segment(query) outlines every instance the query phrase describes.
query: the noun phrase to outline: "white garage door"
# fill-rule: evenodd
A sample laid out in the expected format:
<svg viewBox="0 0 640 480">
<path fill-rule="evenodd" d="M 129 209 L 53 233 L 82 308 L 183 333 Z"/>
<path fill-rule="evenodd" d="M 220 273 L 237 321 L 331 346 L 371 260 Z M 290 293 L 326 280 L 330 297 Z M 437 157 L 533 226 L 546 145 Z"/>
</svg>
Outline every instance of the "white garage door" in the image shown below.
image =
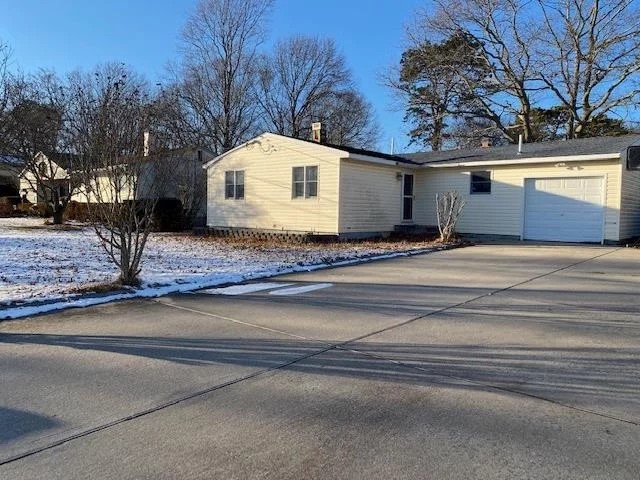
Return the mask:
<svg viewBox="0 0 640 480">
<path fill-rule="evenodd" d="M 571 242 L 601 242 L 603 235 L 603 185 L 604 179 L 600 177 L 576 177 L 572 178 L 557 178 L 525 179 L 525 207 L 524 238 L 534 240 L 562 241 Z"/>
</svg>

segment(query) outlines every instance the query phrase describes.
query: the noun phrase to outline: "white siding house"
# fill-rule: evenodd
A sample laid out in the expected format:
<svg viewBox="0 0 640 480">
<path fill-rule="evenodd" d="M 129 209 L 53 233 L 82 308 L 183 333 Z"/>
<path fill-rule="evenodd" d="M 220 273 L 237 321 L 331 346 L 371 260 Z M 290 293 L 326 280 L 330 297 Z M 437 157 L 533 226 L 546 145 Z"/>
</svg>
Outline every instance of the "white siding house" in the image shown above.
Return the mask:
<svg viewBox="0 0 640 480">
<path fill-rule="evenodd" d="M 49 154 L 48 156 L 39 151 L 34 158 L 34 167 L 39 169 L 39 178 L 29 169 L 24 169 L 20 175 L 20 183 L 19 188 L 21 196 L 31 203 L 45 203 L 53 201 L 53 189 L 55 189 L 58 197 L 66 197 L 70 192 L 70 183 L 68 169 L 70 165 L 70 156 Z M 46 182 L 46 187 L 39 183 L 40 179 Z"/>
<path fill-rule="evenodd" d="M 324 144 L 266 133 L 207 163 L 207 225 L 213 229 L 249 229 L 354 237 L 387 234 L 395 230 L 434 228 L 436 224 L 435 196 L 439 192 L 456 190 L 464 196 L 466 205 L 458 225 L 458 232 L 468 234 L 506 236 L 517 239 L 581 242 L 618 242 L 640 234 L 640 171 L 626 169 L 626 148 L 640 142 L 640 136 L 608 137 L 525 145 L 520 153 L 515 146 L 422 153 L 400 156 Z"/>
</svg>

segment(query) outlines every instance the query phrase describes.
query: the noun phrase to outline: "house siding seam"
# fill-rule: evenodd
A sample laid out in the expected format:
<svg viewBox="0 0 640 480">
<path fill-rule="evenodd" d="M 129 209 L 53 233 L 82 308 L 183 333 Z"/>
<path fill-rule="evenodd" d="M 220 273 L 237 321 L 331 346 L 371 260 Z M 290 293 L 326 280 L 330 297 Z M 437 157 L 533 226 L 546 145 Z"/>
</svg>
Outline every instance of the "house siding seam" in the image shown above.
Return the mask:
<svg viewBox="0 0 640 480">
<path fill-rule="evenodd" d="M 289 232 L 298 232 L 322 234 L 337 234 L 338 217 L 339 155 L 333 150 L 309 143 L 286 139 L 263 136 L 256 139 L 266 144 L 239 148 L 209 166 L 207 170 L 207 226 L 212 227 L 230 227 Z M 318 196 L 314 198 L 292 199 L 292 170 L 293 166 L 318 166 Z M 224 199 L 224 172 L 228 170 L 245 170 L 245 198 L 241 200 Z"/>
<path fill-rule="evenodd" d="M 522 233 L 524 205 L 524 194 L 523 187 L 525 178 L 537 178 L 587 176 L 603 176 L 606 180 L 605 217 L 605 240 L 619 241 L 620 205 L 620 173 L 617 161 L 570 162 L 564 167 L 543 164 L 522 166 L 483 167 L 478 169 L 492 171 L 492 190 L 490 194 L 482 194 L 470 195 L 470 173 L 473 169 L 469 167 L 432 169 L 427 168 L 418 172 L 416 183 L 417 191 L 422 193 L 426 201 L 416 202 L 415 209 L 416 222 L 427 225 L 437 224 L 436 216 L 435 193 L 453 190 L 460 192 L 466 201 L 466 205 L 459 221 L 457 229 L 460 233 L 501 235 L 520 237 Z"/>
<path fill-rule="evenodd" d="M 625 240 L 636 236 L 640 236 L 640 171 L 631 171 L 627 170 L 625 164 L 620 167 L 621 173 L 621 181 L 620 199 L 621 203 L 620 214 L 620 240 Z"/>
</svg>

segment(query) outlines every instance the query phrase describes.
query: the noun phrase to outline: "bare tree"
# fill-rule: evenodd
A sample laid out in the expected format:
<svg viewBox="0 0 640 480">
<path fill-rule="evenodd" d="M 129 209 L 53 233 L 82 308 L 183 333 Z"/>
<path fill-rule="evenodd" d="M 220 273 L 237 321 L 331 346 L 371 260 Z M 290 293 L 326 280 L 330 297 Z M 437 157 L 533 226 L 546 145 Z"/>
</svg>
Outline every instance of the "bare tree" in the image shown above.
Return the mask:
<svg viewBox="0 0 640 480">
<path fill-rule="evenodd" d="M 264 39 L 266 18 L 272 6 L 272 0 L 200 0 L 195 12 L 188 22 L 183 34 L 183 60 L 179 77 L 179 92 L 180 108 L 189 130 L 198 134 L 200 138 L 199 144 L 207 147 L 218 154 L 229 150 L 256 133 L 257 112 L 255 99 L 252 94 L 256 76 L 257 49 Z"/>
<path fill-rule="evenodd" d="M 8 106 L 8 95 L 10 78 L 9 67 L 10 60 L 12 55 L 12 51 L 9 45 L 0 39 L 0 117 L 1 119 Z"/>
<path fill-rule="evenodd" d="M 490 73 L 489 79 L 494 88 L 487 90 L 487 80 L 482 78 L 481 90 L 473 96 L 473 101 L 467 102 L 467 108 L 456 110 L 455 114 L 485 119 L 492 122 L 509 142 L 517 142 L 519 132 L 523 134 L 526 142 L 531 138 L 530 114 L 532 106 L 532 96 L 541 89 L 534 80 L 535 66 L 532 46 L 537 37 L 536 17 L 531 11 L 530 3 L 520 0 L 435 0 L 435 9 L 426 10 L 420 15 L 415 27 L 409 33 L 410 41 L 419 46 L 427 39 L 437 37 L 447 38 L 460 33 L 476 40 L 481 52 L 481 57 Z M 473 93 L 479 87 L 476 76 L 467 77 L 463 74 L 461 78 L 466 81 L 466 88 Z M 517 126 L 512 126 L 512 120 L 517 118 Z"/>
<path fill-rule="evenodd" d="M 28 76 L 17 74 L 12 76 L 8 83 L 5 112 L 0 123 L 1 150 L 5 153 L 21 160 L 14 167 L 20 176 L 23 186 L 34 194 L 36 203 L 48 205 L 53 215 L 54 224 L 62 223 L 63 215 L 75 187 L 72 177 L 73 163 L 73 156 L 68 152 L 61 150 L 63 125 L 66 117 L 66 100 L 63 86 L 59 78 L 52 72 L 41 71 L 37 74 Z"/>
<path fill-rule="evenodd" d="M 337 92 L 318 102 L 313 108 L 311 118 L 327 125 L 327 141 L 331 144 L 373 149 L 377 147 L 380 139 L 380 129 L 376 120 L 373 106 L 357 90 L 347 90 Z"/>
<path fill-rule="evenodd" d="M 120 270 L 120 282 L 125 285 L 137 285 L 142 256 L 153 222 L 153 212 L 158 199 L 165 195 L 170 176 L 174 169 L 172 159 L 159 156 L 145 157 L 144 134 L 149 124 L 150 93 L 146 81 L 119 63 L 97 68 L 92 74 L 75 73 L 70 76 L 68 89 L 71 108 L 71 117 L 67 129 L 69 143 L 77 154 L 80 162 L 78 166 L 82 181 L 81 194 L 86 202 L 95 231 L 105 251 Z"/>
<path fill-rule="evenodd" d="M 333 40 L 304 36 L 295 36 L 276 43 L 273 53 L 262 57 L 260 71 L 257 99 L 261 107 L 269 128 L 276 133 L 301 138 L 307 138 L 314 113 L 318 113 L 318 106 L 329 101 L 339 92 L 352 90 L 351 74 L 347 68 L 345 58 L 339 53 Z"/>
<path fill-rule="evenodd" d="M 442 193 L 436 193 L 437 219 L 440 235 L 440 241 L 445 242 L 451 241 L 455 236 L 455 228 L 458 220 L 462 212 L 466 202 L 457 191 L 450 191 Z"/>
<path fill-rule="evenodd" d="M 163 155 L 165 163 L 169 157 L 175 170 L 171 173 L 173 185 L 171 195 L 179 200 L 182 210 L 182 223 L 184 228 L 190 228 L 194 226 L 197 218 L 203 215 L 206 203 L 207 183 L 206 171 L 202 168 L 206 158 L 211 159 L 211 156 L 205 157 L 203 150 L 190 148 L 167 151 Z"/>
<path fill-rule="evenodd" d="M 572 138 L 583 136 L 593 118 L 636 105 L 640 99 L 640 7 L 636 0 L 537 0 L 544 22 L 538 55 L 540 63 L 539 77 L 560 102 L 569 116 L 567 124 L 567 137 Z"/>
</svg>

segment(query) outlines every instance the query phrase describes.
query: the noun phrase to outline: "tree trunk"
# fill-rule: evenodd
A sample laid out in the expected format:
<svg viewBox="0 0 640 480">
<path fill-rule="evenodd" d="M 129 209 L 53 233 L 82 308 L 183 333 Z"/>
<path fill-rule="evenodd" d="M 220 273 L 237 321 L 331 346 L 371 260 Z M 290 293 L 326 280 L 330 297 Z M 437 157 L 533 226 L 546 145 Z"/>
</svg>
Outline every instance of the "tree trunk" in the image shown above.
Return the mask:
<svg viewBox="0 0 640 480">
<path fill-rule="evenodd" d="M 62 225 L 63 223 L 63 217 L 64 211 L 60 208 L 59 204 L 58 206 L 54 206 L 53 215 L 53 224 L 56 225 Z"/>
</svg>

